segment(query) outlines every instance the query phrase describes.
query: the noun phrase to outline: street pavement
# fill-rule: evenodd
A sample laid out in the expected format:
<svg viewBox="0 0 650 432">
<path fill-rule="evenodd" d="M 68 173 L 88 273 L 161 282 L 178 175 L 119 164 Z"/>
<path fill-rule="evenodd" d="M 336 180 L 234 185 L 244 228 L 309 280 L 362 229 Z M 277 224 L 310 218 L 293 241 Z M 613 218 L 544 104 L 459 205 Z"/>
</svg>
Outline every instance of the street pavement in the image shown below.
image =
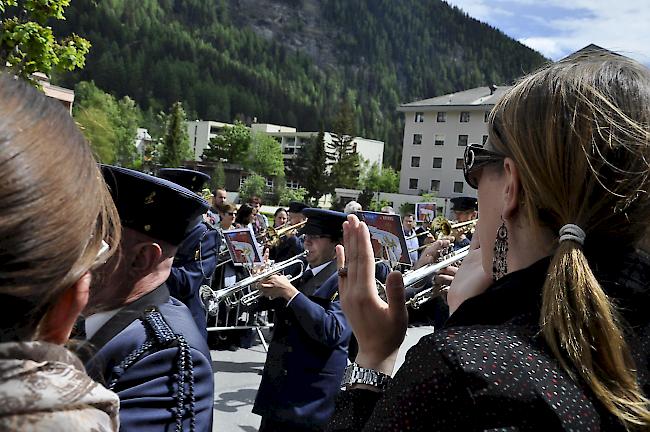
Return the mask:
<svg viewBox="0 0 650 432">
<path fill-rule="evenodd" d="M 212 351 L 211 353 L 215 375 L 215 388 L 214 421 L 213 431 L 226 432 L 257 432 L 260 422 L 260 417 L 251 412 L 266 357 L 266 352 L 258 339 L 251 348 L 234 351 Z M 398 354 L 397 368 L 403 363 L 405 355 L 409 348 L 418 342 L 422 336 L 432 333 L 434 327 L 426 326 L 410 327 Z"/>
</svg>

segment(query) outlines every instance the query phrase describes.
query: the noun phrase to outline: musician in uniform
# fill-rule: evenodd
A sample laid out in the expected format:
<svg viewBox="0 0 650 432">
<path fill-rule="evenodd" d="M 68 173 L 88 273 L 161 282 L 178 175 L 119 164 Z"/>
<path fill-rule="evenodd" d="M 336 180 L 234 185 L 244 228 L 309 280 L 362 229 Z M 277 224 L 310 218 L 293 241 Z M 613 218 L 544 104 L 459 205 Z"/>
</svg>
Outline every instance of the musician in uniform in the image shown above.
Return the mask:
<svg viewBox="0 0 650 432">
<path fill-rule="evenodd" d="M 466 222 L 477 219 L 478 215 L 478 202 L 476 198 L 470 197 L 455 197 L 450 200 L 452 203 L 452 211 L 454 212 L 456 219 L 456 223 Z M 470 244 L 472 237 L 472 231 L 461 234 L 454 242 L 454 249 L 459 249 Z"/>
<path fill-rule="evenodd" d="M 276 247 L 271 248 L 269 257 L 277 262 L 289 259 L 303 252 L 304 250 L 304 240 L 303 235 L 296 232 L 289 232 L 282 237 L 279 243 Z M 288 212 L 289 218 L 288 224 L 293 225 L 297 224 L 305 220 L 303 210 L 309 208 L 306 204 L 298 202 L 289 202 Z"/>
<path fill-rule="evenodd" d="M 270 344 L 262 379 L 252 412 L 262 416 L 260 431 L 322 431 L 334 408 L 334 400 L 340 389 L 340 383 L 347 360 L 347 350 L 351 332 L 338 300 L 338 278 L 335 260 L 335 247 L 342 239 L 342 223 L 346 220 L 344 213 L 307 207 L 303 211 L 308 220 L 302 231 L 305 236 L 305 248 L 310 251 L 307 260 L 308 266 L 301 278 L 292 283 L 283 275 L 274 275 L 259 284 L 259 288 L 264 295 L 274 299 L 276 314 L 273 338 Z"/>
<path fill-rule="evenodd" d="M 86 343 L 80 349 L 88 374 L 119 395 L 121 431 L 211 431 L 214 389 L 210 354 L 205 339 L 198 330 L 187 307 L 170 295 L 166 284 L 177 249 L 208 208 L 208 203 L 192 192 L 176 184 L 139 172 L 119 167 L 103 166 L 102 170 L 118 210 L 123 228 L 120 250 L 101 268 L 93 282 L 88 305 L 84 312 Z"/>
<path fill-rule="evenodd" d="M 221 242 L 221 233 L 206 218 L 202 218 L 193 228 L 178 248 L 167 284 L 171 295 L 185 304 L 190 310 L 200 332 L 207 338 L 207 316 L 205 308 L 200 296 L 200 286 L 205 285 L 210 286 L 217 264 Z M 210 176 L 194 170 L 174 168 L 164 168 L 159 170 L 158 176 L 182 186 L 196 193 L 200 192 L 205 184 L 210 181 Z"/>
</svg>

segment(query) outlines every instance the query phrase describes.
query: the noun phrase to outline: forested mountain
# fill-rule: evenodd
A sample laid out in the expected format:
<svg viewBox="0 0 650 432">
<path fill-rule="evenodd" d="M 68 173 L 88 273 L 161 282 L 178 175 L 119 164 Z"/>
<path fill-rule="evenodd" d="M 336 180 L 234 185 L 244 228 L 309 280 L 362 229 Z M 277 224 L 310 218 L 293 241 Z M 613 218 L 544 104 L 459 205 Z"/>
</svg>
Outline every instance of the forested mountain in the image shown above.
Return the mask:
<svg viewBox="0 0 650 432">
<path fill-rule="evenodd" d="M 99 87 L 120 97 L 128 94 L 144 108 L 167 109 L 175 101 L 183 101 L 190 117 L 231 122 L 235 118 L 295 126 L 302 130 L 318 130 L 322 123 L 327 130 L 345 99 L 354 106 L 356 134 L 386 141 L 385 161 L 398 168 L 404 120 L 395 110 L 400 103 L 491 83 L 506 84 L 544 62 L 543 57 L 491 27 L 481 23 L 439 0 L 100 0 L 74 0 L 66 12 L 67 20 L 59 26 L 64 33 L 74 31 L 93 43 L 85 69 L 60 78 L 64 85 L 72 85 L 79 80 L 94 80 Z"/>
</svg>

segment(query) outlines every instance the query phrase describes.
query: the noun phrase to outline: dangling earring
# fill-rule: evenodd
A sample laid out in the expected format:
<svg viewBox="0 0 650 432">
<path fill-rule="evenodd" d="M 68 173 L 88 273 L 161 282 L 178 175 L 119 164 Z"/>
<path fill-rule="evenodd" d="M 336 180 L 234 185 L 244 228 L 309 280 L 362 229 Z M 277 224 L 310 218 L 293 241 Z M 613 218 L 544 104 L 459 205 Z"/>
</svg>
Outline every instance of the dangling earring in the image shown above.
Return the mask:
<svg viewBox="0 0 650 432">
<path fill-rule="evenodd" d="M 508 233 L 504 220 L 498 229 L 494 246 L 493 265 L 493 279 L 496 281 L 503 277 L 507 272 Z"/>
</svg>

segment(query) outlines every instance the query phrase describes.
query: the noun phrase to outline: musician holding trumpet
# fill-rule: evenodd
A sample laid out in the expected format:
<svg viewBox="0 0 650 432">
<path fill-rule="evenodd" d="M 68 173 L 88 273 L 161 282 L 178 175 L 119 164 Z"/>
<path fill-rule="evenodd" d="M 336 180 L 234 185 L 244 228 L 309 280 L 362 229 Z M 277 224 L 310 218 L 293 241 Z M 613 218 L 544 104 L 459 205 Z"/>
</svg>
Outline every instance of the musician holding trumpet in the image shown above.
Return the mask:
<svg viewBox="0 0 650 432">
<path fill-rule="evenodd" d="M 346 364 L 351 331 L 341 309 L 338 297 L 338 277 L 336 271 L 335 248 L 342 240 L 342 224 L 346 221 L 344 213 L 306 207 L 303 211 L 308 220 L 301 232 L 304 236 L 304 246 L 308 252 L 306 269 L 301 277 L 291 283 L 285 275 L 275 274 L 260 282 L 257 286 L 262 295 L 272 299 L 276 313 L 273 338 L 270 344 L 262 379 L 254 405 L 253 412 L 262 416 L 260 432 L 284 430 L 289 431 L 321 431 L 334 410 L 334 400 L 340 389 L 340 384 Z"/>
</svg>

